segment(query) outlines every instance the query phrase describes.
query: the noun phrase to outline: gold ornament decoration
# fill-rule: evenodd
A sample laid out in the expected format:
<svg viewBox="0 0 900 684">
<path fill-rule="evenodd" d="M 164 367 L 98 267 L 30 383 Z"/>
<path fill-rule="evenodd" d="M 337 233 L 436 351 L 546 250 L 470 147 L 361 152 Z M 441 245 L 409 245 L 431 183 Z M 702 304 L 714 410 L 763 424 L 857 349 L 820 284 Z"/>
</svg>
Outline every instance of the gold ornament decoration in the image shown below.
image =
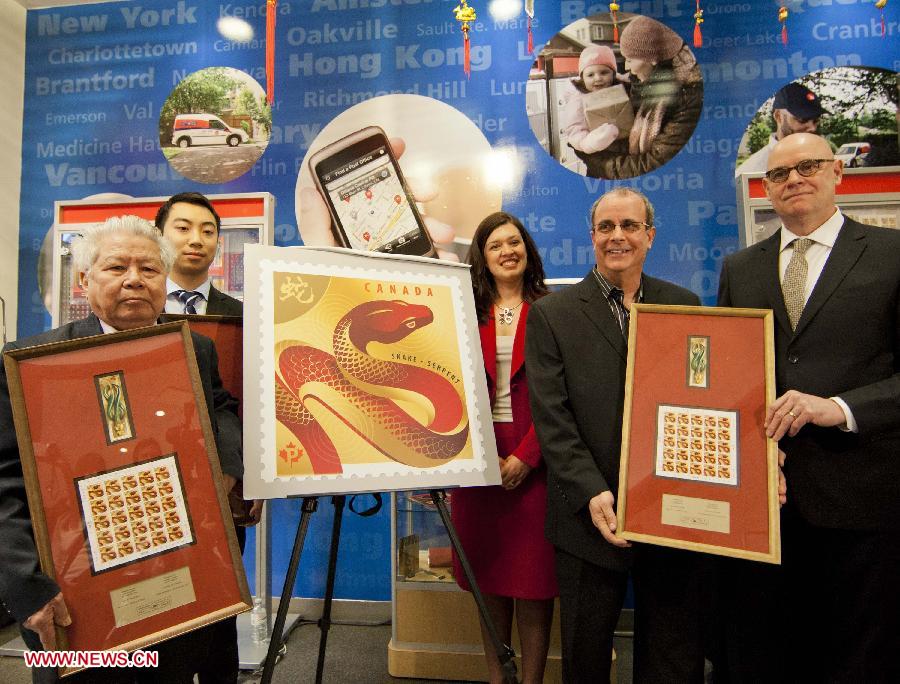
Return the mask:
<svg viewBox="0 0 900 684">
<path fill-rule="evenodd" d="M 470 28 L 469 24 L 475 21 L 477 17 L 475 9 L 469 6 L 467 0 L 461 0 L 460 4 L 453 10 L 456 20 L 461 23 L 461 28 L 464 38 L 464 72 L 468 78 L 471 72 L 470 59 L 470 38 L 469 36 Z"/>
</svg>

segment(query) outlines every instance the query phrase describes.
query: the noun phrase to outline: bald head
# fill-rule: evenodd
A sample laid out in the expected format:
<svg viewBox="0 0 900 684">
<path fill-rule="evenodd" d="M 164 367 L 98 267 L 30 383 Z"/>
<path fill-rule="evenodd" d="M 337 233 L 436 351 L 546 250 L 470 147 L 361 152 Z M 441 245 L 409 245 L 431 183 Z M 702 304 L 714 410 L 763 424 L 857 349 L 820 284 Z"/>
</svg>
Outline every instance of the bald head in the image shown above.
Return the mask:
<svg viewBox="0 0 900 684">
<path fill-rule="evenodd" d="M 776 212 L 787 228 L 798 235 L 806 235 L 822 225 L 835 211 L 835 188 L 842 180 L 842 162 L 835 159 L 830 145 L 823 137 L 809 133 L 796 133 L 788 136 L 776 144 L 768 158 L 768 171 L 778 168 L 789 170 L 786 179 L 778 183 L 766 177 L 763 182 L 768 196 Z M 817 167 L 813 165 L 812 174 L 803 177 L 797 169 L 797 165 L 808 160 L 820 160 Z"/>
<path fill-rule="evenodd" d="M 772 150 L 769 157 L 767 169 L 770 170 L 779 166 L 791 165 L 784 163 L 783 158 L 799 153 L 804 155 L 800 158 L 808 158 L 827 159 L 833 157 L 832 149 L 826 140 L 820 136 L 810 133 L 796 133 L 787 136 L 777 143 Z"/>
</svg>

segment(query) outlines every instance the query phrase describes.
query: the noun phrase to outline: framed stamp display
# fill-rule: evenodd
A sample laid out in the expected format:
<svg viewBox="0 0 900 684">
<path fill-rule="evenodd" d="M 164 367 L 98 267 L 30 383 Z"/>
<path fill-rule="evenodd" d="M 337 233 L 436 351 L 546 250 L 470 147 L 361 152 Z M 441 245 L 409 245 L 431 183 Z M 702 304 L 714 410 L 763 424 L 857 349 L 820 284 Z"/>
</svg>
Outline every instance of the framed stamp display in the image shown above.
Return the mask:
<svg viewBox="0 0 900 684">
<path fill-rule="evenodd" d="M 777 444 L 766 437 L 763 425 L 767 406 L 775 399 L 773 314 L 768 310 L 635 304 L 631 312 L 617 515 L 619 535 L 630 540 L 780 564 Z"/>
<path fill-rule="evenodd" d="M 241 400 L 243 391 L 243 318 L 239 316 L 180 314 L 163 313 L 159 318 L 165 322 L 186 320 L 192 331 L 213 339 L 219 360 L 218 369 L 224 387 L 233 396 Z"/>
<path fill-rule="evenodd" d="M 250 596 L 225 494 L 217 452 L 188 324 L 177 322 L 108 335 L 102 335 L 8 351 L 4 357 L 20 454 L 41 570 L 59 584 L 72 617 L 72 626 L 57 629 L 59 650 L 135 650 L 250 609 Z"/>
</svg>

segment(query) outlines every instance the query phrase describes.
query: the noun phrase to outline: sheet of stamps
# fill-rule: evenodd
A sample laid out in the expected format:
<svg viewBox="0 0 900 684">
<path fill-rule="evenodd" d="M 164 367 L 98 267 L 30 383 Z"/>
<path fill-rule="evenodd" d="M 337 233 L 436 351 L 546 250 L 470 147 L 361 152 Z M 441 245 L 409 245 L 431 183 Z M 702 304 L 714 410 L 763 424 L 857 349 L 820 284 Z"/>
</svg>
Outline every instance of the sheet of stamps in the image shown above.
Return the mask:
<svg viewBox="0 0 900 684">
<path fill-rule="evenodd" d="M 734 411 L 667 405 L 658 405 L 657 410 L 655 475 L 662 477 L 736 486 L 738 482 L 738 414 Z"/>
<path fill-rule="evenodd" d="M 76 484 L 93 573 L 96 574 L 187 545 L 195 541 L 186 503 L 176 455 L 172 454 L 157 459 L 77 479 Z"/>
</svg>

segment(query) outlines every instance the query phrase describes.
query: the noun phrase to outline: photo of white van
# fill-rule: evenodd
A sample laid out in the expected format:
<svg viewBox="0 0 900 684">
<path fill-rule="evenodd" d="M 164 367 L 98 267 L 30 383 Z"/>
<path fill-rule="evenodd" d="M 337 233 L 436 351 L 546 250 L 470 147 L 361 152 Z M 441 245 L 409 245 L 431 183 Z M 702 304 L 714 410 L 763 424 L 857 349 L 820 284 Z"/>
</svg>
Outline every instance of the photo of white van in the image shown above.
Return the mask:
<svg viewBox="0 0 900 684">
<path fill-rule="evenodd" d="M 231 147 L 235 147 L 242 143 L 249 143 L 249 137 L 244 130 L 226 125 L 218 116 L 212 114 L 199 113 L 195 114 L 177 114 L 174 120 L 172 134 L 172 143 L 181 148 L 187 148 L 192 146 L 225 144 Z"/>
<path fill-rule="evenodd" d="M 853 168 L 863 165 L 866 156 L 871 149 L 871 145 L 867 142 L 847 142 L 842 145 L 835 154 L 835 159 L 839 159 L 843 162 L 845 166 Z"/>
</svg>

